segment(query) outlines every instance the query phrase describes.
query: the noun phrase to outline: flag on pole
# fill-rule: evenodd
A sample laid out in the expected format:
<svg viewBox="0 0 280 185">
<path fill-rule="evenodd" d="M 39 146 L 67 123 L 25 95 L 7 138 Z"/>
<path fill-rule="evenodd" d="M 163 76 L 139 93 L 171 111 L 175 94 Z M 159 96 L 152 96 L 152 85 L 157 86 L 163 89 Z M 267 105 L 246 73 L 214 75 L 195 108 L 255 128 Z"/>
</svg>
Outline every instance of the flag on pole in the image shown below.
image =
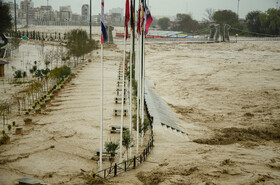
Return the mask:
<svg viewBox="0 0 280 185">
<path fill-rule="evenodd" d="M 129 4 L 129 0 L 126 0 L 126 4 L 125 17 L 125 24 L 126 36 L 126 40 L 128 37 L 128 23 L 130 19 L 130 11 Z"/>
<path fill-rule="evenodd" d="M 146 9 L 146 23 L 145 30 L 146 34 L 148 34 L 149 28 L 151 24 L 153 21 L 153 19 L 150 12 L 148 6 Z"/>
<path fill-rule="evenodd" d="M 134 27 L 135 23 L 135 19 L 134 16 L 135 18 L 134 13 L 134 6 L 132 2 L 132 0 L 131 1 L 131 7 L 130 5 L 131 11 L 130 23 L 131 27 L 131 32 L 133 32 Z"/>
<path fill-rule="evenodd" d="M 101 32 L 102 30 L 101 37 L 101 42 L 102 44 L 107 41 L 107 35 L 105 26 L 104 17 L 104 0 L 102 0 L 101 3 Z"/>
<path fill-rule="evenodd" d="M 141 18 L 141 6 L 139 6 L 138 13 L 137 26 L 137 32 L 140 36 L 141 28 L 140 30 L 141 20 L 140 22 Z"/>
<path fill-rule="evenodd" d="M 145 20 L 144 13 L 144 5 L 142 5 L 141 12 L 141 18 L 140 16 L 141 22 L 140 20 L 141 24 L 141 33 L 143 33 L 144 29 L 144 24 Z"/>
</svg>

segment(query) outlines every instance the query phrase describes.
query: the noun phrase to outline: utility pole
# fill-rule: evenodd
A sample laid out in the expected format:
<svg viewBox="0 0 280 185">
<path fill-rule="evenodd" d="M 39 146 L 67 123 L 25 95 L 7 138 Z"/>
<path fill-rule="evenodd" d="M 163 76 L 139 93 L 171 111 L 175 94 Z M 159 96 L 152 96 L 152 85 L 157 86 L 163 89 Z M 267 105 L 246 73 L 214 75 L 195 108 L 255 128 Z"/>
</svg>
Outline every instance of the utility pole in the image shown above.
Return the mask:
<svg viewBox="0 0 280 185">
<path fill-rule="evenodd" d="M 188 14 L 188 0 L 186 0 L 186 14 Z"/>
<path fill-rule="evenodd" d="M 238 0 L 237 11 L 237 15 L 239 20 L 239 4 L 240 0 Z"/>
<path fill-rule="evenodd" d="M 15 31 L 17 35 L 17 19 L 16 6 L 16 0 L 14 0 L 14 17 Z"/>
<path fill-rule="evenodd" d="M 26 27 L 28 27 L 28 23 L 29 15 L 28 16 L 29 12 L 29 0 L 26 1 L 26 7 L 27 5 L 26 10 Z"/>
<path fill-rule="evenodd" d="M 90 39 L 92 39 L 92 0 L 90 0 Z"/>
</svg>

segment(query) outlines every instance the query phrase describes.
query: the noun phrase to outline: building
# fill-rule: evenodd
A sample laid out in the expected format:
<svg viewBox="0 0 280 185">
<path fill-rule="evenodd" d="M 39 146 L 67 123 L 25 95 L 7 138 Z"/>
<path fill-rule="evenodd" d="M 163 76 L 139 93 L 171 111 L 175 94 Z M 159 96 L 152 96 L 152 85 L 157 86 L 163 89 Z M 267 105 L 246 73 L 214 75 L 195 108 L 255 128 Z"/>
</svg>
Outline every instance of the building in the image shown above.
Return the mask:
<svg viewBox="0 0 280 185">
<path fill-rule="evenodd" d="M 121 17 L 125 16 L 124 15 L 124 9 L 122 8 L 114 8 L 110 10 L 109 11 L 109 15 L 117 14 L 121 14 Z"/>
<path fill-rule="evenodd" d="M 25 0 L 20 2 L 20 8 L 18 12 L 18 21 L 26 24 L 27 26 L 28 24 L 28 23 L 33 21 L 35 18 L 34 5 L 32 1 L 30 0 Z"/>
<path fill-rule="evenodd" d="M 32 0 L 23 0 L 25 1 L 21 1 L 20 4 L 20 9 L 26 12 L 29 10 L 27 9 L 31 9 L 34 8 L 34 2 L 33 4 Z"/>
<path fill-rule="evenodd" d="M 113 13 L 111 16 L 111 24 L 114 26 L 122 26 L 123 25 L 122 18 L 121 14 L 119 13 Z"/>
<path fill-rule="evenodd" d="M 68 22 L 72 20 L 72 14 L 71 7 L 69 6 L 60 6 L 59 9 L 60 15 L 59 13 L 60 22 Z"/>
<path fill-rule="evenodd" d="M 72 14 L 72 24 L 77 25 L 81 25 L 81 15 L 77 14 Z"/>
<path fill-rule="evenodd" d="M 87 22 L 89 22 L 90 14 L 89 10 L 90 12 L 89 5 L 88 4 L 84 4 L 83 6 L 82 4 L 81 13 L 82 21 Z"/>
<path fill-rule="evenodd" d="M 52 17 L 51 16 L 53 11 L 52 10 L 52 6 L 41 6 L 39 10 L 39 16 L 38 20 L 43 21 L 48 21 L 52 20 Z"/>
</svg>

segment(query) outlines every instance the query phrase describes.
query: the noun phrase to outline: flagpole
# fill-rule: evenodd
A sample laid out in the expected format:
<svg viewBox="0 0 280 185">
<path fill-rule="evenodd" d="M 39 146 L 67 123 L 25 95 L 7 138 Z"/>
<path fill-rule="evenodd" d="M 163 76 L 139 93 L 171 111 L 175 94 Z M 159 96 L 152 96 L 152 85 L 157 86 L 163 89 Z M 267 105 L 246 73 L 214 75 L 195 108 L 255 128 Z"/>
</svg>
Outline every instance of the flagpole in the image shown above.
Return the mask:
<svg viewBox="0 0 280 185">
<path fill-rule="evenodd" d="M 123 59 L 123 63 L 122 80 L 123 85 L 122 88 L 122 94 L 121 111 L 121 122 L 120 139 L 120 153 L 119 162 L 122 162 L 122 144 L 123 128 L 123 124 L 124 120 L 123 122 L 124 104 L 124 76 L 125 66 L 126 50 L 126 29 L 124 26 L 124 48 Z"/>
<path fill-rule="evenodd" d="M 130 125 L 129 130 L 130 134 L 130 138 L 132 138 L 132 51 L 133 53 L 132 44 L 132 33 L 130 38 L 131 42 L 131 46 L 130 59 L 130 91 L 129 89 L 130 94 L 129 99 L 130 97 L 129 104 L 129 111 Z M 131 158 L 131 144 L 130 142 L 129 151 L 129 158 Z"/>
<path fill-rule="evenodd" d="M 101 3 L 101 96 L 100 117 L 100 143 L 99 160 L 99 164 L 100 170 L 104 169 L 102 168 L 103 148 L 103 96 L 104 76 L 103 58 L 103 42 L 107 40 L 107 36 L 105 27 L 104 22 L 104 0 L 102 0 Z"/>
<path fill-rule="evenodd" d="M 140 0 L 139 0 L 138 13 L 138 22 L 137 27 L 139 28 L 138 31 L 138 38 L 137 49 L 138 47 L 137 54 L 137 61 L 135 73 L 137 80 L 137 127 L 136 132 L 137 130 L 136 143 L 136 152 L 138 155 L 139 149 L 139 125 L 140 119 L 139 121 L 140 115 L 140 100 L 141 90 L 140 86 L 141 82 L 140 64 L 141 56 L 141 44 L 140 39 L 141 35 L 140 26 L 140 17 L 139 17 L 141 14 L 139 7 L 141 7 Z"/>
<path fill-rule="evenodd" d="M 140 78 L 140 37 L 139 35 L 138 44 L 138 51 L 139 57 L 138 55 L 137 69 L 138 73 L 137 71 L 138 76 L 137 87 L 137 131 L 136 148 L 136 152 L 138 155 L 139 149 L 139 125 L 140 109 L 140 91 L 141 93 L 140 86 L 141 81 Z"/>
<path fill-rule="evenodd" d="M 143 24 L 143 28 L 141 38 L 141 103 L 140 101 L 141 107 L 141 147 L 143 144 L 143 140 L 144 132 L 143 127 L 144 129 L 144 35 L 145 27 L 144 23 L 145 23 L 144 17 L 145 13 L 145 7 L 144 0 L 142 0 L 142 9 L 143 14 L 142 16 Z"/>
<path fill-rule="evenodd" d="M 100 125 L 100 148 L 99 165 L 101 171 L 103 169 L 102 166 L 103 149 L 103 83 L 104 85 L 103 80 L 103 44 L 101 44 L 101 115 L 100 120 L 101 118 Z"/>
</svg>

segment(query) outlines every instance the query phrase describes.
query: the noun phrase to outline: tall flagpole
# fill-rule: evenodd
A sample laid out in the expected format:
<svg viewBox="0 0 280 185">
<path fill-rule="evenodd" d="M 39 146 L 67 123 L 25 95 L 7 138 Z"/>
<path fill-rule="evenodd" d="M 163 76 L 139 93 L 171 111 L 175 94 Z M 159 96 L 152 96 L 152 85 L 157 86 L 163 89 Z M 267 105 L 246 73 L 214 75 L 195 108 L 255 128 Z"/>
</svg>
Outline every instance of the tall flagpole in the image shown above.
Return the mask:
<svg viewBox="0 0 280 185">
<path fill-rule="evenodd" d="M 130 60 L 130 101 L 129 99 L 130 104 L 129 108 L 130 124 L 130 137 L 132 140 L 132 79 L 132 74 L 133 70 L 132 67 L 135 56 L 134 52 L 135 48 L 134 49 L 135 32 L 135 0 L 134 0 L 134 4 L 132 0 L 131 1 L 131 9 L 130 7 L 131 13 L 131 19 L 134 19 L 129 21 L 131 21 L 131 27 L 132 25 L 131 32 L 131 43 Z M 132 151 L 131 150 L 131 144 L 130 142 L 129 151 L 129 158 L 131 158 Z"/>
<path fill-rule="evenodd" d="M 141 51 L 141 33 L 142 35 L 141 20 L 142 20 L 141 17 L 142 12 L 140 11 L 141 12 L 138 12 L 140 17 L 139 21 L 139 32 L 138 45 L 139 49 L 138 66 L 138 90 L 137 94 L 138 98 L 137 104 L 138 102 L 138 107 L 137 114 L 138 112 L 137 119 L 138 119 L 137 124 L 137 154 L 139 150 L 139 136 L 140 128 L 139 130 L 141 112 L 141 103 L 140 105 L 141 99 L 141 94 L 142 96 L 141 89 L 141 62 L 142 58 Z M 139 0 L 139 6 L 141 7 L 141 11 L 142 10 L 142 5 Z"/>
<path fill-rule="evenodd" d="M 123 84 L 122 89 L 122 94 L 121 111 L 121 122 L 120 139 L 120 151 L 119 162 L 122 162 L 122 144 L 123 128 L 123 124 L 124 120 L 123 122 L 124 105 L 124 77 L 125 65 L 126 49 L 126 31 L 125 29 L 127 28 L 124 28 L 124 33 L 125 31 L 124 38 L 124 47 L 123 60 L 123 64 L 122 81 Z"/>
<path fill-rule="evenodd" d="M 90 0 L 90 39 L 92 39 L 92 0 Z"/>
<path fill-rule="evenodd" d="M 137 155 L 139 151 L 139 125 L 140 109 L 140 91 L 141 93 L 140 86 L 141 81 L 140 76 L 140 56 L 141 58 L 140 51 L 141 51 L 140 48 L 140 44 L 141 44 L 140 40 L 140 36 L 139 34 L 138 43 L 138 55 L 139 53 L 138 57 L 137 68 L 138 73 L 137 71 L 138 76 L 137 79 L 138 77 L 137 86 L 137 130 L 136 147 L 136 151 Z"/>
<path fill-rule="evenodd" d="M 99 165 L 101 171 L 102 169 L 102 165 L 103 149 L 103 83 L 104 85 L 103 80 L 103 42 L 101 45 L 101 108 L 100 112 L 101 110 L 100 125 L 100 155 L 99 160 L 100 158 Z"/>
<path fill-rule="evenodd" d="M 141 147 L 143 144 L 143 140 L 144 132 L 143 127 L 144 129 L 144 43 L 145 25 L 145 2 L 146 1 L 142 0 L 142 12 L 143 12 L 142 16 L 143 23 L 143 27 L 141 39 L 141 88 L 141 103 L 140 101 L 141 107 Z"/>
<path fill-rule="evenodd" d="M 104 95 L 103 90 L 104 81 L 103 78 L 104 77 L 103 70 L 104 70 L 103 65 L 103 42 L 107 40 L 107 36 L 105 27 L 104 22 L 104 0 L 102 0 L 101 3 L 101 108 L 100 113 L 101 111 L 100 120 L 100 143 L 99 160 L 99 164 L 100 170 L 104 169 L 102 167 L 103 147 L 103 93 Z"/>
<path fill-rule="evenodd" d="M 130 88 L 129 93 L 130 91 L 129 98 L 130 98 L 129 103 L 129 116 L 130 120 L 129 118 L 130 124 L 129 130 L 130 134 L 130 138 L 132 138 L 132 52 L 133 52 L 132 48 L 131 48 L 130 57 Z M 129 151 L 129 158 L 131 158 L 131 144 L 130 142 Z M 131 35 L 131 47 L 132 47 L 132 42 L 133 42 L 132 40 L 133 32 Z"/>
</svg>

